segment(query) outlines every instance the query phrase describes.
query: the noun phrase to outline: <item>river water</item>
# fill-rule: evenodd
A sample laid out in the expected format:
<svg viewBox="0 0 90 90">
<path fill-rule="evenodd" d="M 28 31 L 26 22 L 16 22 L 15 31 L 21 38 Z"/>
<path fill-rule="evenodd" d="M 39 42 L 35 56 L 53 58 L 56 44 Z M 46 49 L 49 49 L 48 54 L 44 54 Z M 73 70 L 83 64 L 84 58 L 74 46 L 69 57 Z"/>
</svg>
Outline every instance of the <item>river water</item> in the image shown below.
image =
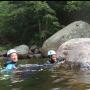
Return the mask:
<svg viewBox="0 0 90 90">
<path fill-rule="evenodd" d="M 20 73 L 16 75 L 11 76 L 10 78 L 10 75 L 8 79 L 1 79 L 0 82 L 0 90 L 90 90 L 90 72 L 83 72 L 82 70 L 82 72 L 76 69 L 75 70 L 71 69 L 63 68 L 64 67 L 59 67 L 59 68 L 49 71 L 51 70 L 44 70 L 33 73 L 26 76 L 25 76 L 26 78 L 25 79 L 21 78 L 22 75 Z M 44 59 L 37 59 L 19 60 L 19 64 L 28 64 L 26 63 L 38 64 L 45 63 L 47 59 L 46 58 Z"/>
</svg>

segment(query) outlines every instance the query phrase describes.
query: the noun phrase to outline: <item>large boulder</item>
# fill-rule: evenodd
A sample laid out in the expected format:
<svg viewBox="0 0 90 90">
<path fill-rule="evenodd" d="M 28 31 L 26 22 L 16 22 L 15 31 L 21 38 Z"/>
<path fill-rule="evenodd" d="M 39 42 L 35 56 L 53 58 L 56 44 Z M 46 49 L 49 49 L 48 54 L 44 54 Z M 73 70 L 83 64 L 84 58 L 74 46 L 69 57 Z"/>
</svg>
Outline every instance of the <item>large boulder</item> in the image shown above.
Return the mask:
<svg viewBox="0 0 90 90">
<path fill-rule="evenodd" d="M 17 46 L 14 48 L 17 52 L 19 56 L 19 58 L 27 58 L 28 53 L 29 51 L 29 47 L 26 45 L 19 45 L 21 46 Z"/>
<path fill-rule="evenodd" d="M 66 61 L 67 61 L 74 65 L 75 63 L 76 65 L 80 64 L 82 68 L 84 67 L 85 68 L 89 68 L 90 70 L 90 38 L 75 38 L 77 39 L 72 39 L 64 43 L 57 49 L 56 54 L 57 52 L 57 57 L 61 56 L 65 57 Z"/>
<path fill-rule="evenodd" d="M 64 28 L 60 30 L 53 35 L 44 42 L 42 47 L 42 51 L 43 55 L 47 56 L 46 55 L 46 53 L 44 52 L 46 52 L 50 49 L 57 50 L 57 49 L 60 45 L 68 40 L 75 38 L 90 38 L 90 25 L 88 23 L 81 21 L 77 21 L 75 22 L 74 22 L 70 24 Z"/>
</svg>

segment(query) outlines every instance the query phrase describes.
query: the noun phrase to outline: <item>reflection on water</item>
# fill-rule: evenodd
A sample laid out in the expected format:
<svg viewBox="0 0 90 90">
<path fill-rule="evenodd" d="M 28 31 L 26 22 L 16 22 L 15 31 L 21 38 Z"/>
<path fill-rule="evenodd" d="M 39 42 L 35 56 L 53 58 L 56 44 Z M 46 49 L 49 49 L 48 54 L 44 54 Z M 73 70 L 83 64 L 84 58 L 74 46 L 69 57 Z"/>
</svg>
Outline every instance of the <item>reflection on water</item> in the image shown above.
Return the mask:
<svg viewBox="0 0 90 90">
<path fill-rule="evenodd" d="M 3 90 L 90 90 L 90 74 L 89 72 L 87 73 L 71 70 L 66 69 L 59 67 L 61 68 L 59 68 L 56 70 L 51 71 L 45 70 L 46 71 L 41 71 L 28 75 L 26 79 L 24 81 L 22 77 L 21 79 L 21 75 L 20 73 L 16 75 L 12 75 L 11 77 L 6 80 L 0 80 L 0 89 Z M 27 63 L 25 64 L 30 63 L 42 63 L 46 62 L 46 59 L 40 59 L 42 60 L 35 59 L 33 60 L 22 60 L 18 62 L 21 63 L 25 63 L 23 64 Z"/>
<path fill-rule="evenodd" d="M 82 72 L 76 76 L 76 79 L 81 82 L 84 83 L 90 84 L 90 70 L 85 70 L 87 71 Z"/>
</svg>

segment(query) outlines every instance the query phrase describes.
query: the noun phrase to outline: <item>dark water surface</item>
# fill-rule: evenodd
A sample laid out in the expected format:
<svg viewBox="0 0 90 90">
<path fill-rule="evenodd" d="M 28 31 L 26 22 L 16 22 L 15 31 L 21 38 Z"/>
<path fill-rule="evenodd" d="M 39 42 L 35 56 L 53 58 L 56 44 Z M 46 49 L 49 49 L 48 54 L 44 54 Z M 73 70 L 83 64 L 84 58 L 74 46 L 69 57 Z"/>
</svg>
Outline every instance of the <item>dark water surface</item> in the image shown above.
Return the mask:
<svg viewBox="0 0 90 90">
<path fill-rule="evenodd" d="M 73 70 L 65 69 L 62 67 L 58 68 L 58 69 L 51 71 L 46 70 L 42 71 L 36 72 L 27 76 L 24 77 L 28 77 L 26 79 L 20 78 L 23 76 L 20 73 L 16 75 L 12 75 L 9 79 L 1 79 L 0 82 L 0 90 L 90 90 L 90 73 L 88 72 L 82 72 L 77 70 Z M 33 63 L 38 64 L 45 63 L 47 59 L 35 59 L 31 60 L 19 60 L 19 63 L 24 64 L 31 63 L 35 64 Z"/>
</svg>

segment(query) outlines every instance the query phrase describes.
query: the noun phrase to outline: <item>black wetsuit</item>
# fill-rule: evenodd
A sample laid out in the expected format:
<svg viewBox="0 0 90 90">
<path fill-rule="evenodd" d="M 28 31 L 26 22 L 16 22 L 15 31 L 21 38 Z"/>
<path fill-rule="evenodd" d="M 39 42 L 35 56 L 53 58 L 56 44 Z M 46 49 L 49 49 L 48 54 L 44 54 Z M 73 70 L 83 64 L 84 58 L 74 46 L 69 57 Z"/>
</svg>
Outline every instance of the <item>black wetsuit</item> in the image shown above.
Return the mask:
<svg viewBox="0 0 90 90">
<path fill-rule="evenodd" d="M 59 56 L 56 61 L 48 60 L 47 63 L 48 64 L 60 63 L 60 62 L 65 60 L 65 58 L 60 56 Z"/>
</svg>

